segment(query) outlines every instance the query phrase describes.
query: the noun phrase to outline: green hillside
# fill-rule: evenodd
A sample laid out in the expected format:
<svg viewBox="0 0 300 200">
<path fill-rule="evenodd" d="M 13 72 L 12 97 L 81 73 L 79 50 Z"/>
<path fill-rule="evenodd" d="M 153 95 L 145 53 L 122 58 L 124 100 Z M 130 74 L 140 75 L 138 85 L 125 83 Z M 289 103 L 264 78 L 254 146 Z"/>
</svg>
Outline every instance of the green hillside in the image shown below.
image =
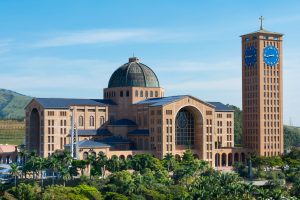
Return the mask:
<svg viewBox="0 0 300 200">
<path fill-rule="evenodd" d="M 288 150 L 292 148 L 293 147 L 299 147 L 300 145 L 300 128 L 291 126 L 284 125 L 284 149 Z M 235 129 L 234 133 L 234 137 L 235 145 L 239 145 L 242 144 L 242 111 L 241 109 L 237 107 L 232 105 L 227 105 L 230 107 L 233 109 L 234 109 L 234 123 L 235 121 L 234 129 Z"/>
<path fill-rule="evenodd" d="M 32 98 L 15 92 L 9 90 L 1 89 L 0 90 L 0 119 L 17 119 L 19 120 L 24 119 L 25 115 L 24 107 L 25 109 L 25 107 L 29 102 Z"/>
</svg>

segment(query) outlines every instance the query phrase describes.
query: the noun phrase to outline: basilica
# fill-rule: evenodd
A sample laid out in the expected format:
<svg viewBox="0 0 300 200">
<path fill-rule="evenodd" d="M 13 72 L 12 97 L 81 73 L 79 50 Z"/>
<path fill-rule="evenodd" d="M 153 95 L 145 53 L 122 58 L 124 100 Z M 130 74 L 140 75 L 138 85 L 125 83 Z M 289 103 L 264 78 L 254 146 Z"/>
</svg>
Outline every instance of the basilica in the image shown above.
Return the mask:
<svg viewBox="0 0 300 200">
<path fill-rule="evenodd" d="M 161 86 L 158 78 L 154 71 L 136 57 L 132 57 L 112 74 L 108 82 L 108 87 L 103 89 L 103 99 L 43 98 L 35 98 L 26 106 L 26 148 L 30 151 L 36 151 L 39 156 L 47 157 L 57 151 L 75 148 L 73 155 L 79 159 L 85 159 L 90 155 L 97 156 L 99 152 L 103 152 L 109 157 L 115 155 L 122 159 L 129 158 L 137 154 L 151 154 L 159 159 L 170 153 L 179 158 L 188 148 L 192 151 L 195 157 L 207 161 L 212 167 L 229 168 L 236 162 L 246 162 L 247 155 L 253 152 L 268 156 L 282 154 L 283 148 L 281 105 L 281 72 L 281 59 L 275 63 L 276 67 L 264 63 L 263 52 L 266 47 L 271 45 L 281 50 L 281 34 L 267 31 L 262 28 L 258 31 L 242 36 L 243 54 L 247 56 L 243 61 L 243 108 L 247 111 L 243 120 L 245 127 L 244 139 L 245 145 L 241 147 L 235 147 L 234 140 L 234 110 L 220 102 L 208 102 L 190 95 L 165 96 L 165 90 Z M 276 111 L 269 111 L 263 97 L 269 95 L 268 90 L 270 84 L 266 81 L 272 70 L 271 79 L 278 75 L 280 79 L 271 93 L 276 93 Z M 251 65 L 245 61 L 254 50 L 257 55 L 256 61 L 252 59 Z M 276 121 L 266 118 L 266 114 L 272 114 L 277 112 Z M 251 59 L 256 55 L 251 54 Z"/>
</svg>

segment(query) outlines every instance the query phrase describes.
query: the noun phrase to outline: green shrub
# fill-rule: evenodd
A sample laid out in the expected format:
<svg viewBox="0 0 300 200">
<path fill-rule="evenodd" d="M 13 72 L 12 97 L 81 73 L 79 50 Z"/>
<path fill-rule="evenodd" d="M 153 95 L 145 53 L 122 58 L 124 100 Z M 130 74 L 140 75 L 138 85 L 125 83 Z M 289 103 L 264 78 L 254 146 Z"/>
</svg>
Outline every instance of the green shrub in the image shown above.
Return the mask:
<svg viewBox="0 0 300 200">
<path fill-rule="evenodd" d="M 128 200 L 128 198 L 124 195 L 114 192 L 107 192 L 105 195 L 105 200 Z"/>
</svg>

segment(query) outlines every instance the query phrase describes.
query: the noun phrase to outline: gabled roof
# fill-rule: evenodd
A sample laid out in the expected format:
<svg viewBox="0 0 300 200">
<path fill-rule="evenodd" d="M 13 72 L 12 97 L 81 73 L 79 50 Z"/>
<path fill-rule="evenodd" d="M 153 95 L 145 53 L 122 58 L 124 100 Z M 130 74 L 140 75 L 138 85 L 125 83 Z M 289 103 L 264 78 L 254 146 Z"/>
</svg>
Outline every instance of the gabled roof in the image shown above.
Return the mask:
<svg viewBox="0 0 300 200">
<path fill-rule="evenodd" d="M 233 112 L 234 110 L 228 106 L 220 102 L 206 102 L 208 103 L 214 106 L 215 106 L 215 111 L 220 112 Z"/>
<path fill-rule="evenodd" d="M 115 105 L 115 103 L 113 101 L 105 99 L 80 99 L 62 98 L 36 98 L 32 100 L 34 100 L 38 102 L 41 106 L 45 108 L 60 109 L 68 109 L 70 106 L 75 105 L 84 106 L 82 105 L 93 106 L 100 106 Z"/>
<path fill-rule="evenodd" d="M 122 119 L 114 121 L 113 122 L 108 125 L 119 126 L 134 126 L 138 125 L 133 121 L 128 119 Z"/>
<path fill-rule="evenodd" d="M 173 96 L 158 98 L 152 98 L 140 101 L 135 103 L 136 104 L 140 105 L 143 104 L 150 104 L 150 106 L 161 106 L 177 101 L 182 99 L 186 97 L 188 97 L 188 95 L 179 95 L 177 96 Z"/>
<path fill-rule="evenodd" d="M 149 130 L 147 129 L 138 129 L 128 132 L 128 135 L 147 135 L 148 137 L 149 133 Z"/>
<path fill-rule="evenodd" d="M 107 129 L 95 129 L 93 130 L 78 130 L 78 135 L 81 136 L 90 136 L 105 135 L 111 135 L 111 132 Z"/>
<path fill-rule="evenodd" d="M 159 98 L 152 98 L 140 101 L 135 103 L 135 104 L 139 105 L 144 104 L 149 104 L 150 107 L 161 106 L 163 106 L 180 100 L 188 97 L 200 101 L 205 104 L 209 106 L 213 107 L 212 105 L 208 104 L 208 103 L 194 97 L 190 95 L 180 95 L 176 96 L 172 96 Z"/>
</svg>

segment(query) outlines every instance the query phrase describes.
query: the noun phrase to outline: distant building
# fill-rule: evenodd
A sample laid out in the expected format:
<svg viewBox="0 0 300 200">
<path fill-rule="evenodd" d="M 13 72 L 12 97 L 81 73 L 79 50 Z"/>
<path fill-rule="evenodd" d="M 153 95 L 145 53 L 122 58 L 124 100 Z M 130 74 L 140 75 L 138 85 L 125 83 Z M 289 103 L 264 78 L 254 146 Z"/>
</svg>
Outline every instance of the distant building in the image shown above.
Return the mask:
<svg viewBox="0 0 300 200">
<path fill-rule="evenodd" d="M 73 115 L 78 134 L 79 159 L 85 159 L 89 155 L 97 155 L 101 150 L 109 157 L 115 155 L 122 159 L 130 157 L 136 154 L 148 153 L 162 159 L 166 154 L 170 153 L 176 156 L 181 156 L 186 149 L 191 149 L 196 157 L 208 161 L 212 167 L 229 167 L 238 161 L 245 162 L 247 154 L 254 152 L 268 156 L 281 154 L 283 149 L 282 124 L 282 97 L 281 58 L 276 61 L 267 59 L 273 56 L 275 49 L 281 57 L 281 35 L 263 30 L 242 36 L 243 52 L 243 95 L 245 148 L 234 148 L 234 110 L 219 102 L 206 102 L 190 95 L 164 96 L 165 92 L 159 83 L 157 76 L 149 67 L 141 63 L 137 57 L 129 58 L 129 61 L 120 67 L 112 74 L 107 87 L 103 91 L 104 99 L 74 99 L 52 98 L 36 98 L 31 101 L 26 108 L 26 149 L 37 151 L 38 155 L 46 157 L 58 150 L 70 148 L 71 119 Z M 268 144 L 273 150 L 261 150 Z M 268 106 L 263 106 L 268 102 Z"/>
<path fill-rule="evenodd" d="M 16 145 L 0 144 L 0 164 L 9 164 L 13 162 L 17 162 L 18 160 L 18 147 Z"/>
</svg>

